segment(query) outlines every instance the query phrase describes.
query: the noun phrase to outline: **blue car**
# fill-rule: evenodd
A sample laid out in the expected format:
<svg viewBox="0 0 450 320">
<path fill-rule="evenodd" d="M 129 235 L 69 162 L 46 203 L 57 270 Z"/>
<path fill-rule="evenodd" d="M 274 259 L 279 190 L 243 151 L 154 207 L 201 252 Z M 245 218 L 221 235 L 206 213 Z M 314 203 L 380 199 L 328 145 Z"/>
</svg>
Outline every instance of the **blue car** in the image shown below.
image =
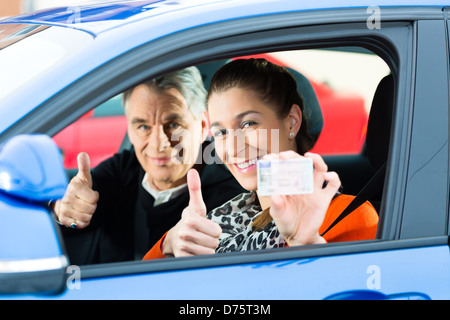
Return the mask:
<svg viewBox="0 0 450 320">
<path fill-rule="evenodd" d="M 48 9 L 0 20 L 0 299 L 137 299 L 224 300 L 223 306 L 211 309 L 211 314 L 266 314 L 275 312 L 268 302 L 248 306 L 244 303 L 227 304 L 226 300 L 351 299 L 450 299 L 449 200 L 449 63 L 450 59 L 448 10 L 450 0 L 380 1 L 373 7 L 372 1 L 350 0 L 342 7 L 334 1 L 246 0 L 152 1 L 146 0 Z M 310 118 L 312 134 L 319 140 L 327 138 L 319 133 L 332 125 L 337 137 L 359 121 L 359 128 L 350 136 L 364 145 L 359 153 L 347 153 L 343 139 L 330 140 L 338 152 L 322 154 L 329 168 L 339 173 L 345 193 L 358 195 L 358 199 L 371 201 L 379 215 L 376 239 L 276 249 L 146 261 L 126 261 L 89 265 L 73 265 L 67 255 L 61 230 L 47 204 L 51 200 L 61 198 L 73 171 L 63 167 L 63 155 L 51 138 L 89 112 L 146 79 L 192 65 L 198 66 L 204 76 L 206 87 L 213 72 L 232 58 L 260 55 L 291 68 L 304 80 L 300 90 L 311 109 Z M 327 120 L 323 106 L 328 104 L 336 116 L 334 124 Z M 363 105 L 365 117 L 353 118 L 352 107 Z M 190 309 L 188 305 L 177 309 L 175 313 L 204 312 L 208 309 Z"/>
</svg>

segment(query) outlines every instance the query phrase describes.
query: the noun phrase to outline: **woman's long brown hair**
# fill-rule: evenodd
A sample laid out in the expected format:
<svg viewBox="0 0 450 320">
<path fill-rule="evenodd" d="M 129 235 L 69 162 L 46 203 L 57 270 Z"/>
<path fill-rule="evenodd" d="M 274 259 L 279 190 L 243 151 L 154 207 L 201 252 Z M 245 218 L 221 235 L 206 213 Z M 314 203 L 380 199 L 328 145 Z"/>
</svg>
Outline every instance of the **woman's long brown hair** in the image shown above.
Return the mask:
<svg viewBox="0 0 450 320">
<path fill-rule="evenodd" d="M 296 137 L 296 152 L 303 155 L 306 152 L 311 149 L 314 143 L 308 132 L 308 127 L 304 109 L 304 103 L 303 99 L 297 90 L 297 84 L 295 79 L 287 69 L 272 63 L 264 59 L 252 59 L 241 59 L 235 60 L 225 65 L 216 72 L 211 81 L 208 98 L 214 93 L 221 93 L 233 88 L 237 88 L 246 89 L 254 91 L 262 102 L 266 105 L 273 108 L 279 119 L 283 119 L 288 116 L 293 104 L 297 104 L 300 108 L 302 112 L 302 121 L 300 129 Z M 265 228 L 272 220 L 270 213 L 270 207 L 262 212 L 254 221 L 252 225 L 255 230 L 260 230 Z"/>
</svg>

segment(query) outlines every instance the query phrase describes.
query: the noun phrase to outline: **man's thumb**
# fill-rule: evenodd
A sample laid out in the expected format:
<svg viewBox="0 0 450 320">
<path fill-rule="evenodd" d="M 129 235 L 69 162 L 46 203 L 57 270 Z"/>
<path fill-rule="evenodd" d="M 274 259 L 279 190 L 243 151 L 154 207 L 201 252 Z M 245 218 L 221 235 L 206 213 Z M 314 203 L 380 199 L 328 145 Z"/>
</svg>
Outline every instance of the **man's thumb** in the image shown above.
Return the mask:
<svg viewBox="0 0 450 320">
<path fill-rule="evenodd" d="M 80 152 L 77 157 L 78 171 L 77 177 L 83 181 L 91 188 L 92 188 L 92 179 L 90 169 L 90 160 L 88 154 L 84 152 Z"/>
<path fill-rule="evenodd" d="M 206 207 L 203 200 L 201 189 L 201 182 L 200 177 L 198 173 L 195 169 L 190 169 L 187 174 L 187 181 L 190 198 L 189 205 L 194 211 L 202 216 L 206 216 Z"/>
</svg>

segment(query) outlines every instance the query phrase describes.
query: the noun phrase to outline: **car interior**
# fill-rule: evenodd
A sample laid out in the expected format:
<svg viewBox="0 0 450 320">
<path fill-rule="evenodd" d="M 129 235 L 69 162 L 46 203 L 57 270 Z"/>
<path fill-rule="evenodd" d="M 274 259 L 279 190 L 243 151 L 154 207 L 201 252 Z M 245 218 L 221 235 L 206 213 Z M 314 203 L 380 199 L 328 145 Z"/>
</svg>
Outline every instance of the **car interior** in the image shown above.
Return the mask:
<svg viewBox="0 0 450 320">
<path fill-rule="evenodd" d="M 334 223 L 337 223 L 359 206 L 366 201 L 370 201 L 380 215 L 386 164 L 388 156 L 390 135 L 390 128 L 395 91 L 394 84 L 394 76 L 390 73 L 383 77 L 374 91 L 374 95 L 371 99 L 370 113 L 368 115 L 366 131 L 361 133 L 365 135 L 365 141 L 361 151 L 357 154 L 336 154 L 322 155 L 330 171 L 336 171 L 339 175 L 342 182 L 344 193 L 358 195 L 355 199 Z M 324 117 L 321 105 L 314 87 L 305 75 L 291 67 L 287 67 L 297 81 L 298 89 L 304 99 L 311 136 L 317 141 L 327 121 Z M 230 60 L 223 59 L 197 65 L 202 74 L 205 86 L 208 91 L 210 81 L 215 71 Z M 133 148 L 126 133 L 117 152 Z M 77 169 L 66 168 L 69 179 L 77 173 Z"/>
<path fill-rule="evenodd" d="M 338 172 L 345 192 L 358 196 L 336 223 L 342 219 L 366 201 L 370 201 L 379 214 L 381 206 L 381 200 L 389 148 L 391 120 L 394 100 L 394 79 L 392 74 L 388 74 L 380 82 L 377 87 L 373 98 L 367 125 L 367 132 L 363 149 L 361 154 L 345 156 L 339 155 L 323 156 L 330 170 Z M 324 121 L 320 105 L 311 83 L 303 74 L 291 68 L 286 67 L 296 80 L 298 89 L 304 99 L 305 103 L 310 134 L 316 142 L 323 127 Z M 197 66 L 202 74 L 206 88 L 208 89 L 210 80 L 215 71 L 228 61 L 222 60 L 203 64 Z M 119 150 L 133 148 L 126 133 Z"/>
</svg>

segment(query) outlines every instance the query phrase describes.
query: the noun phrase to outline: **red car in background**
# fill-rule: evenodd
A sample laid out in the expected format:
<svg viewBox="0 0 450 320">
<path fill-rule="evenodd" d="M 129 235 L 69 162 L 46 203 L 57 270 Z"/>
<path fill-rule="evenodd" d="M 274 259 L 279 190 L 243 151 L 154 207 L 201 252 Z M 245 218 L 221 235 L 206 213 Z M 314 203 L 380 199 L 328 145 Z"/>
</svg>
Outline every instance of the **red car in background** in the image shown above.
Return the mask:
<svg viewBox="0 0 450 320">
<path fill-rule="evenodd" d="M 121 98 L 121 94 L 107 101 L 92 111 L 89 112 L 77 121 L 63 130 L 53 137 L 54 140 L 59 147 L 63 155 L 65 169 L 72 169 L 77 168 L 77 156 L 79 152 L 85 152 L 89 154 L 92 168 L 104 160 L 108 158 L 118 151 L 126 133 L 127 127 L 127 122 L 122 105 Z"/>
<path fill-rule="evenodd" d="M 77 154 L 83 151 L 89 154 L 92 168 L 118 151 L 127 130 L 127 122 L 121 102 L 121 94 L 104 103 L 53 137 L 62 152 L 66 169 L 77 169 Z M 312 151 L 324 155 L 351 154 L 359 154 L 362 150 L 365 139 L 368 120 L 368 112 L 364 105 L 364 98 L 356 94 L 344 94 L 335 92 L 326 84 L 317 82 L 308 78 L 314 90 L 321 108 L 324 122 L 320 135 Z M 277 64 L 297 69 L 288 65 L 270 54 L 262 54 L 251 57 L 261 57 Z"/>
</svg>

